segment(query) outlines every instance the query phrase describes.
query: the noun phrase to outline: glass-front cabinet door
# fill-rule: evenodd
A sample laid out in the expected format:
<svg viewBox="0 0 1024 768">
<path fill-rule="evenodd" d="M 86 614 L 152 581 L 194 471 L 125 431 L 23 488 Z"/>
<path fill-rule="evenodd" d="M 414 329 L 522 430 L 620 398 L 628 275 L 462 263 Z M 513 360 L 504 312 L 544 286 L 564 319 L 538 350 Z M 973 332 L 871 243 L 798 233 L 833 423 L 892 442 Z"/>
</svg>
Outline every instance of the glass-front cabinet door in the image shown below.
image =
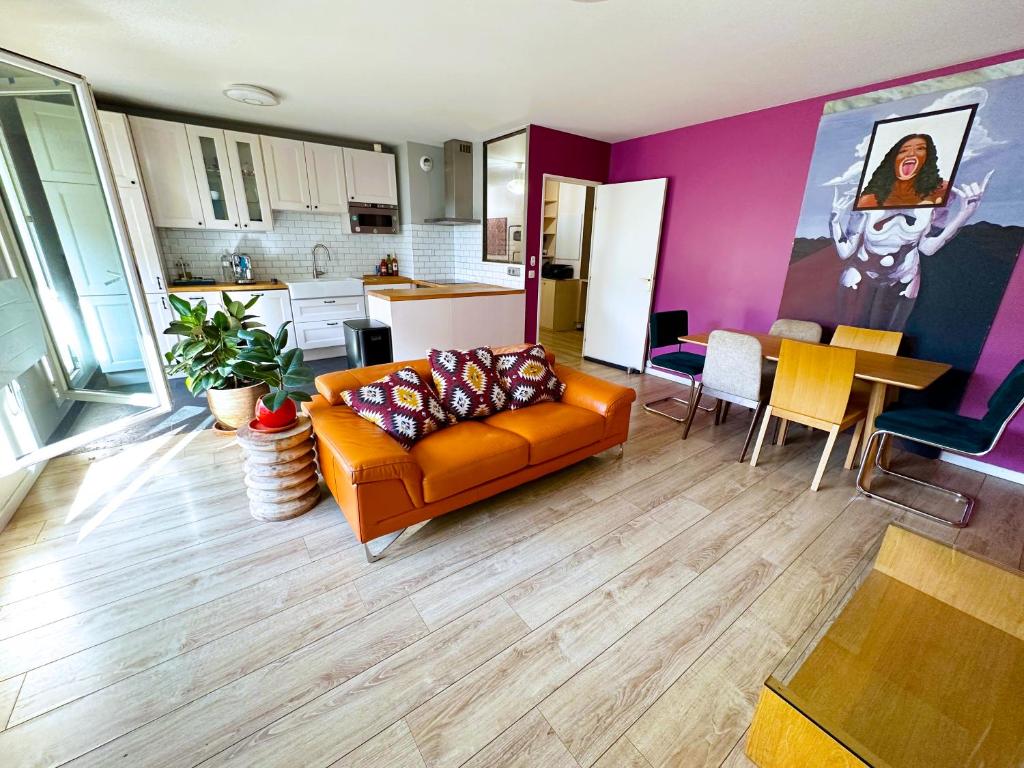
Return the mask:
<svg viewBox="0 0 1024 768">
<path fill-rule="evenodd" d="M 224 132 L 227 147 L 232 181 L 234 187 L 239 219 L 242 228 L 254 231 L 268 231 L 272 229 L 271 208 L 259 137 L 258 135 L 231 131 Z"/>
<path fill-rule="evenodd" d="M 207 229 L 235 229 L 241 227 L 237 209 L 235 189 L 232 181 L 225 138 L 223 130 L 190 125 L 186 125 L 192 160 Z"/>
<path fill-rule="evenodd" d="M 170 397 L 154 333 L 137 274 L 111 168 L 101 142 L 99 125 L 91 90 L 80 76 L 0 50 L 0 475 L 76 448 L 170 410 Z"/>
</svg>

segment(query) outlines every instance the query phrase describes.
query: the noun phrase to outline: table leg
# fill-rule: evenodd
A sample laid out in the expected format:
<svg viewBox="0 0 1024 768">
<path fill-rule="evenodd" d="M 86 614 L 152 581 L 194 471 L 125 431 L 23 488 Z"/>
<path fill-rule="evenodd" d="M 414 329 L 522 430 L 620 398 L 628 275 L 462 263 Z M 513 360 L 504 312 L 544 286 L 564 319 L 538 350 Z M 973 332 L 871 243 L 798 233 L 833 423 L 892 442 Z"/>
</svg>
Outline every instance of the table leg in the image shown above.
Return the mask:
<svg viewBox="0 0 1024 768">
<path fill-rule="evenodd" d="M 870 436 L 874 431 L 876 418 L 884 409 L 886 402 L 887 385 L 881 382 L 873 382 L 868 403 L 863 434 L 865 442 L 865 451 L 861 462 L 870 469 L 874 462 L 877 450 L 869 441 Z M 888 446 L 881 459 L 883 467 L 888 465 Z"/>
</svg>

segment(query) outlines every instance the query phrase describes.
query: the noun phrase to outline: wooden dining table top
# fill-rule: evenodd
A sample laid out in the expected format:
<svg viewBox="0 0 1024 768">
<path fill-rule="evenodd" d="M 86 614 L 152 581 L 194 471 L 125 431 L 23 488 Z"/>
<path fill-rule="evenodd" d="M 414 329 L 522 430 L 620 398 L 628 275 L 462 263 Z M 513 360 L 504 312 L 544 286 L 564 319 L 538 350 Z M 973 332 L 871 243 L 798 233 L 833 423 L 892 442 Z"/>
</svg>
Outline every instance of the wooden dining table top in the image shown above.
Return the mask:
<svg viewBox="0 0 1024 768">
<path fill-rule="evenodd" d="M 855 378 L 915 390 L 925 389 L 953 366 L 948 364 L 895 355 L 856 350 Z M 777 360 L 783 338 L 766 334 L 730 329 L 722 329 L 755 337 L 760 341 L 764 359 Z M 704 346 L 708 344 L 709 332 L 678 337 L 680 342 Z"/>
</svg>

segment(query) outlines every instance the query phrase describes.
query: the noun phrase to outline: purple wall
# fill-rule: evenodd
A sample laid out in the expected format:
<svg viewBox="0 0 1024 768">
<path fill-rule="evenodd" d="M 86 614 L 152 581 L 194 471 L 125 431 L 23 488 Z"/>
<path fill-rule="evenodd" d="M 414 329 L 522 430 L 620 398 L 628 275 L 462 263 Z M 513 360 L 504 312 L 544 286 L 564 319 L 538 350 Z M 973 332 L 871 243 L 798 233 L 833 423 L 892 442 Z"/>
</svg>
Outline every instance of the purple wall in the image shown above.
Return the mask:
<svg viewBox="0 0 1024 768">
<path fill-rule="evenodd" d="M 688 308 L 692 331 L 731 327 L 765 331 L 777 315 L 817 129 L 824 103 L 833 98 L 1022 57 L 1022 51 L 756 112 L 613 144 L 607 181 L 616 182 L 668 176 L 669 182 L 654 309 Z M 1024 352 L 1024 260 L 1019 260 L 966 393 L 962 411 L 973 416 L 982 412 L 993 389 Z M 1024 472 L 1024 413 L 1015 420 L 999 447 L 985 461 Z M 540 199 L 535 209 L 531 200 L 528 222 L 540 221 Z M 531 131 L 530 184 L 534 192 L 533 140 Z M 536 310 L 527 301 L 527 318 L 536 318 Z"/>
<path fill-rule="evenodd" d="M 526 314 L 524 328 L 524 340 L 531 342 L 536 341 L 541 243 L 540 225 L 542 221 L 543 197 L 543 175 L 547 174 L 600 182 L 607 181 L 611 145 L 604 142 L 531 124 L 528 136 L 528 155 L 527 208 L 524 231 L 527 261 L 526 296 Z M 528 277 L 530 268 L 535 270 L 534 279 Z M 535 259 L 535 267 L 529 267 L 531 257 Z"/>
</svg>

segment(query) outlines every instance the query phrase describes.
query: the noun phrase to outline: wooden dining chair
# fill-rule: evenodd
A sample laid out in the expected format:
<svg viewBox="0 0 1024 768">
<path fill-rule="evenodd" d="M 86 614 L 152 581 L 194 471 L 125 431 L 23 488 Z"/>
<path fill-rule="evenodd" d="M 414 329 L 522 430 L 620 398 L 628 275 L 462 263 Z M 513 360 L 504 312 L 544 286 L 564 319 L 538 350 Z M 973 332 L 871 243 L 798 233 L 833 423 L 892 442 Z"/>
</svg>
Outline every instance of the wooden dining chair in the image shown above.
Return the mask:
<svg viewBox="0 0 1024 768">
<path fill-rule="evenodd" d="M 903 336 L 902 332 L 880 330 L 843 325 L 838 325 L 830 341 L 830 345 L 853 349 L 891 355 L 897 355 Z"/>
<path fill-rule="evenodd" d="M 755 467 L 771 420 L 774 416 L 828 432 L 828 437 L 811 485 L 812 490 L 817 490 L 839 433 L 864 421 L 867 407 L 860 401 L 850 401 L 856 362 L 856 352 L 850 349 L 812 344 L 783 339 L 781 343 L 777 371 L 768 406 L 764 414 L 750 464 Z"/>
</svg>

